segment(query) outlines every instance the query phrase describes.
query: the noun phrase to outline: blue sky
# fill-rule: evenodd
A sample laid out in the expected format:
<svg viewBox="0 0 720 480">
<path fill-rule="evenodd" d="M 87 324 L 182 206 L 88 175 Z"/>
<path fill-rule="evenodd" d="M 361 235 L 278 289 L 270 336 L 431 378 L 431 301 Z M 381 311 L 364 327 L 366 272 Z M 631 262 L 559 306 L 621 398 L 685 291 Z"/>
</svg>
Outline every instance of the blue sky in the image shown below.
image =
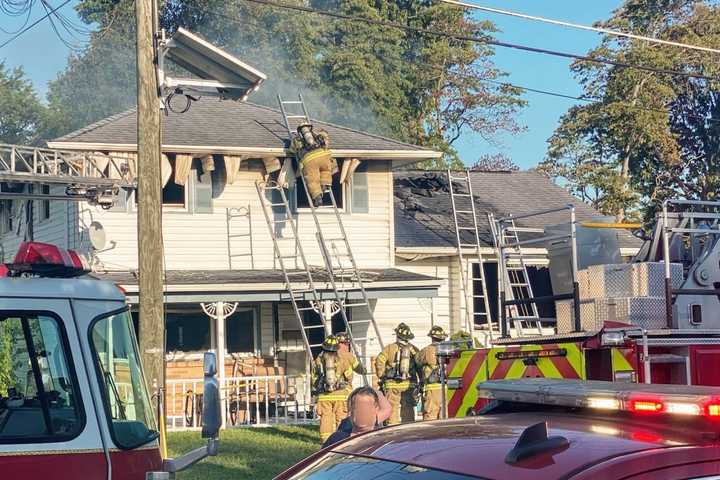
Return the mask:
<svg viewBox="0 0 720 480">
<path fill-rule="evenodd" d="M 484 153 L 504 152 L 523 168 L 531 167 L 543 159 L 546 149 L 546 141 L 552 133 L 561 115 L 572 105 L 574 101 L 526 92 L 524 97 L 529 103 L 519 117 L 519 122 L 527 128 L 526 132 L 513 137 L 502 138 L 500 147 L 489 146 L 479 136 L 467 134 L 460 138 L 456 145 L 465 163 L 469 165 Z M 65 67 L 70 51 L 57 38 L 48 22 L 44 21 L 0 50 L 0 58 L 9 66 L 22 66 L 43 98 L 47 90 L 47 84 Z M 499 68 L 509 73 L 508 81 L 519 85 L 574 95 L 580 94 L 581 90 L 569 70 L 569 61 L 561 58 L 497 48 L 495 62 Z M 594 33 L 570 29 L 493 14 L 477 12 L 476 17 L 492 20 L 499 28 L 498 39 L 505 41 L 582 54 L 598 43 L 600 36 Z M 622 0 L 598 0 L 581 2 L 574 0 L 474 0 L 478 4 L 585 24 L 607 18 L 613 10 L 622 4 Z M 5 30 L 16 31 L 25 19 L 0 17 L 0 26 Z M 70 17 L 76 18 L 73 7 L 77 2 L 73 0 L 59 11 Z M 42 16 L 44 12 L 37 7 L 32 15 L 31 21 Z M 0 31 L 0 44 L 12 35 Z M 50 0 L 52 5 L 59 5 L 62 0 Z"/>
</svg>

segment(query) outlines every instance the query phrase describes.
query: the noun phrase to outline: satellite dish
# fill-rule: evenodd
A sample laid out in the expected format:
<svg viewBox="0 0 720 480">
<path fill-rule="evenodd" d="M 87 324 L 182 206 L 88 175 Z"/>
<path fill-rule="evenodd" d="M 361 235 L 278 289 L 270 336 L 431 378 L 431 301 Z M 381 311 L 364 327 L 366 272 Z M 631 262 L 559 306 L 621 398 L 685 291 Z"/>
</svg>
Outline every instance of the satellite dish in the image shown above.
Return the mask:
<svg viewBox="0 0 720 480">
<path fill-rule="evenodd" d="M 88 228 L 88 237 L 92 246 L 96 250 L 101 250 L 105 248 L 106 244 L 106 233 L 102 224 L 96 221 L 92 221 Z"/>
</svg>

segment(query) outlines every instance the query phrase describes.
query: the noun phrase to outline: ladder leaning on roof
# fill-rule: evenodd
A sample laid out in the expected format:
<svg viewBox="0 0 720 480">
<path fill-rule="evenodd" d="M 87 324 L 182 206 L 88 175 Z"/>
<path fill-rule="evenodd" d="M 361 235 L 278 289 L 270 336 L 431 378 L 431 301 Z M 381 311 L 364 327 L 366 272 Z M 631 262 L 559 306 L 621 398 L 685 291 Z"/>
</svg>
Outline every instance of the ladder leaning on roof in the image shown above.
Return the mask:
<svg viewBox="0 0 720 480">
<path fill-rule="evenodd" d="M 326 207 L 315 207 L 312 201 L 307 202 L 314 222 L 316 238 L 318 242 L 337 311 L 341 317 L 351 342 L 351 348 L 358 359 L 362 362 L 366 372 L 371 373 L 369 345 L 375 341 L 381 350 L 383 345 L 366 290 L 364 286 L 363 275 L 358 267 L 347 236 L 332 188 L 328 186 L 323 186 L 324 198 L 329 198 L 331 204 Z M 291 126 L 291 121 L 310 123 L 310 119 L 301 95 L 297 101 L 284 101 L 278 94 L 278 99 L 289 141 L 296 135 Z M 280 193 L 284 199 L 286 216 L 294 223 L 284 190 Z M 365 312 L 366 318 L 352 318 L 356 315 L 348 314 L 349 309 L 353 312 Z M 351 294 L 359 294 L 358 302 L 350 302 Z M 303 187 L 309 200 L 310 194 L 303 176 Z M 329 228 L 333 229 L 332 235 L 328 237 L 327 232 Z M 298 250 L 302 249 L 299 237 L 297 243 Z M 270 217 L 266 214 L 268 225 L 271 229 Z M 299 106 L 302 113 L 293 113 Z M 363 381 L 368 382 L 365 375 Z"/>
<path fill-rule="evenodd" d="M 493 322 L 489 303 L 484 266 L 485 262 L 482 254 L 478 226 L 476 209 L 469 170 L 465 170 L 464 175 L 454 175 L 452 171 L 448 169 L 447 173 L 458 251 L 459 268 L 461 277 L 461 287 L 465 300 L 465 308 L 466 328 L 471 334 L 477 325 L 485 329 L 490 343 L 495 336 L 499 336 L 498 324 Z M 465 256 L 463 252 L 465 248 L 473 249 L 478 262 L 478 277 L 475 276 L 473 265 L 466 263 Z M 463 232 L 471 232 L 470 242 L 463 241 L 468 235 L 463 236 Z M 480 283 L 480 293 L 475 293 L 474 285 Z M 476 303 L 480 305 L 481 309 L 475 309 Z M 462 192 L 457 188 L 462 186 Z"/>
<path fill-rule="evenodd" d="M 505 292 L 506 301 L 528 299 L 535 298 L 525 260 L 520 243 L 519 232 L 538 233 L 537 229 L 517 227 L 514 218 L 496 219 L 491 211 L 488 217 L 494 244 L 498 257 L 498 276 L 499 282 L 503 282 L 505 288 L 498 290 Z M 505 308 L 512 325 L 511 334 L 514 330 L 515 335 L 520 336 L 524 335 L 524 322 L 534 327 L 539 335 L 543 334 L 542 322 L 535 303 L 523 303 L 525 304 L 509 305 Z M 502 302 L 498 302 L 502 310 Z"/>
</svg>

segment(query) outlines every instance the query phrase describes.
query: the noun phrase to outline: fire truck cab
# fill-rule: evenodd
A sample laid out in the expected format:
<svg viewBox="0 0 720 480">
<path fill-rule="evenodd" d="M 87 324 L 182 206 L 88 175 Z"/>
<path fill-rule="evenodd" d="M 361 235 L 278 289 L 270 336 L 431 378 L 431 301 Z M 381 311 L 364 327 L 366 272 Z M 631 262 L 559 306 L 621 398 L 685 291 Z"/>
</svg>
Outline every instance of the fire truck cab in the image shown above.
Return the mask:
<svg viewBox="0 0 720 480">
<path fill-rule="evenodd" d="M 132 320 L 123 292 L 114 284 L 87 278 L 71 278 L 86 273 L 79 257 L 73 251 L 63 251 L 50 244 L 23 243 L 13 264 L 3 268 L 0 277 L 0 467 L 5 478 L 39 478 L 46 475 L 57 480 L 104 479 L 144 480 L 151 471 L 157 473 L 146 478 L 171 478 L 174 472 L 217 450 L 217 433 L 219 426 L 219 402 L 206 401 L 204 436 L 211 438 L 209 445 L 178 460 L 162 460 L 156 414 L 144 377 Z M 206 354 L 206 400 L 217 396 L 217 382 L 214 378 L 214 354 Z"/>
</svg>

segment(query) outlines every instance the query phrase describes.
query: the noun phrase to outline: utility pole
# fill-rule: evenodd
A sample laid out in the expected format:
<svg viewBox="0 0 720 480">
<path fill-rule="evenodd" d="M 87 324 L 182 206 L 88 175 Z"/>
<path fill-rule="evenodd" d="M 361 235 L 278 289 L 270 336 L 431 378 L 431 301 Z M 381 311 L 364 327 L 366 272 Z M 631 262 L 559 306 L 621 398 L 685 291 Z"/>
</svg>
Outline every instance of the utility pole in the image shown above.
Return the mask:
<svg viewBox="0 0 720 480">
<path fill-rule="evenodd" d="M 137 40 L 137 127 L 138 153 L 138 256 L 139 278 L 139 340 L 142 359 L 147 377 L 148 388 L 152 390 L 153 384 L 163 389 L 165 384 L 164 365 L 164 320 L 163 263 L 161 225 L 162 194 L 161 173 L 161 132 L 158 82 L 156 74 L 156 40 L 157 28 L 156 11 L 153 0 L 136 0 Z"/>
</svg>

